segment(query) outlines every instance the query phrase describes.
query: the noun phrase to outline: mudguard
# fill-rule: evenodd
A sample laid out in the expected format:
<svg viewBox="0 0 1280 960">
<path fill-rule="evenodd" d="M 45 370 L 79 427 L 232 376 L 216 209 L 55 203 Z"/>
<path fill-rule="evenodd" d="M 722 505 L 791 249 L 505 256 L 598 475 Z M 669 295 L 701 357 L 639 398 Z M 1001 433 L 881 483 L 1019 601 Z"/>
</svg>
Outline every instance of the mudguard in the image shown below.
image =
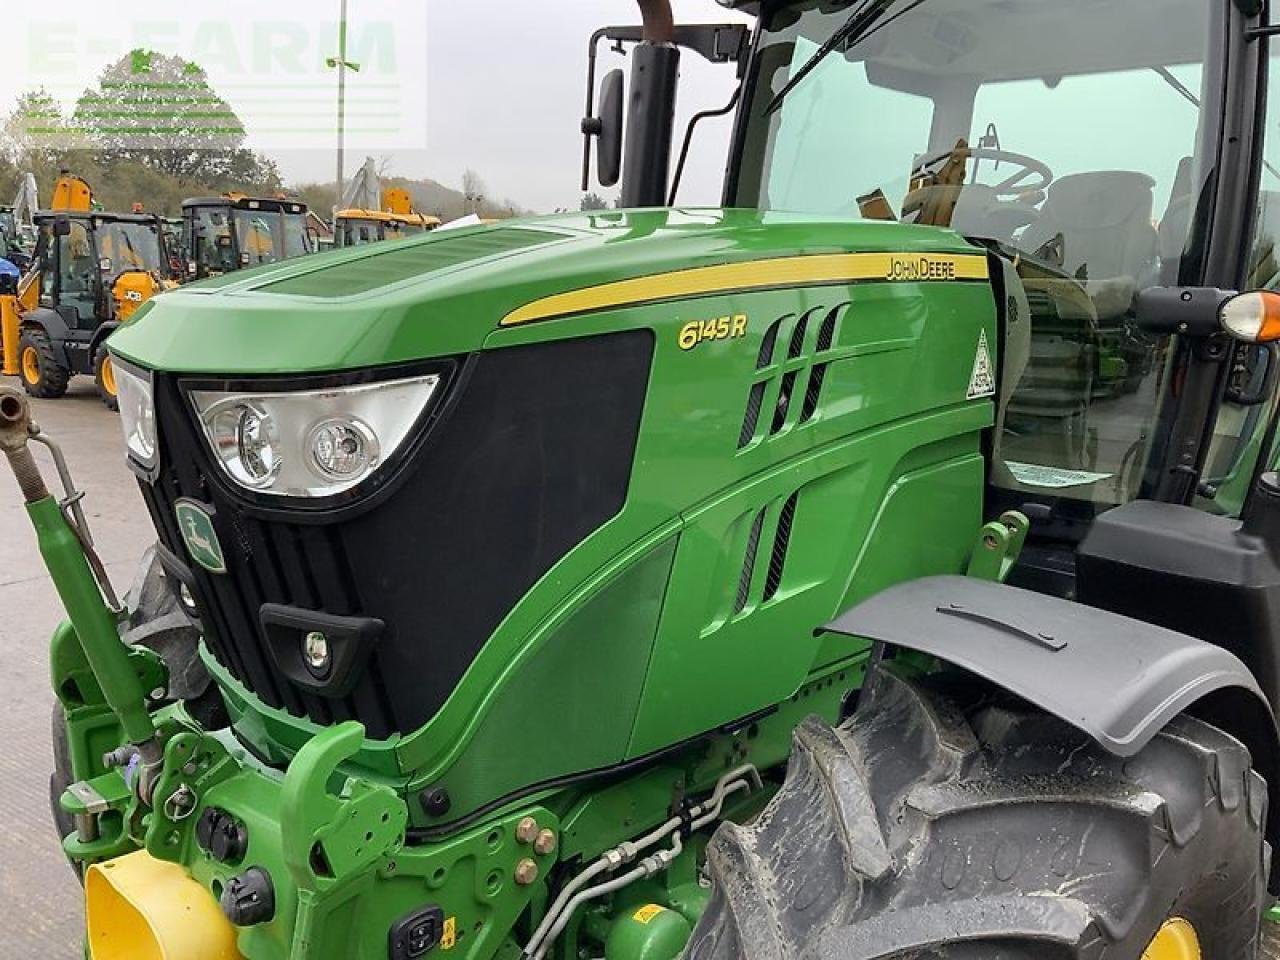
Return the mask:
<svg viewBox="0 0 1280 960">
<path fill-rule="evenodd" d="M 94 336 L 91 342 L 90 355 L 91 359 L 95 353 L 96 354 L 98 346 L 117 329 L 121 324 L 117 321 L 106 321 L 99 326 L 94 332 Z"/>
<path fill-rule="evenodd" d="M 24 326 L 35 326 L 44 330 L 52 341 L 59 344 L 68 337 L 70 330 L 65 320 L 57 311 L 44 307 L 40 307 L 23 314 L 22 321 Z"/>
<path fill-rule="evenodd" d="M 849 610 L 824 628 L 828 631 L 919 651 L 956 665 L 1014 693 L 1087 733 L 1108 751 L 1123 758 L 1135 755 L 1175 716 L 1221 691 L 1230 690 L 1237 701 L 1254 701 L 1263 708 L 1270 727 L 1272 753 L 1277 740 L 1273 715 L 1259 686 L 1242 661 L 1228 651 L 1183 634 L 1073 602 L 975 578 L 942 575 L 911 581 L 881 592 Z M 1269 758 L 1257 756 L 1258 747 L 1248 741 L 1260 769 L 1270 765 Z"/>
</svg>

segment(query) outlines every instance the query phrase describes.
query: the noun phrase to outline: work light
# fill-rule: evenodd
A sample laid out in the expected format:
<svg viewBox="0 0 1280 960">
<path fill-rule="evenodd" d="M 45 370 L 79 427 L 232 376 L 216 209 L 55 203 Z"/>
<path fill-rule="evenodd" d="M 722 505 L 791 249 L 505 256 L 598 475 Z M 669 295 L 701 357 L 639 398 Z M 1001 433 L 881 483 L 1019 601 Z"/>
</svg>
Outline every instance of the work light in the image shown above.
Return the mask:
<svg viewBox="0 0 1280 960">
<path fill-rule="evenodd" d="M 395 380 L 308 390 L 249 391 L 191 390 L 190 397 L 208 443 L 223 473 L 238 486 L 252 491 L 281 497 L 324 497 L 347 491 L 371 475 L 399 449 L 426 408 L 440 383 L 438 373 Z"/>
</svg>

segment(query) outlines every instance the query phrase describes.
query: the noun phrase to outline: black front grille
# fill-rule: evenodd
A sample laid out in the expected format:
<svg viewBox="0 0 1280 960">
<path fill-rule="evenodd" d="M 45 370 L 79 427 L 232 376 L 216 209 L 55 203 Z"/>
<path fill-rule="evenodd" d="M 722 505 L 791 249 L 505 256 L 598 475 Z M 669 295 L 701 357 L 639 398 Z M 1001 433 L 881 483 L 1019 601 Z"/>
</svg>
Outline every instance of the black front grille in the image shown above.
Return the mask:
<svg viewBox="0 0 1280 960">
<path fill-rule="evenodd" d="M 490 635 L 523 594 L 561 557 L 620 510 L 625 501 L 652 354 L 652 335 L 644 330 L 480 353 L 466 360 L 440 415 L 392 485 L 369 501 L 326 515 L 291 516 L 286 510 L 256 507 L 230 489 L 213 463 L 176 379 L 157 377 L 157 415 L 161 438 L 161 469 L 141 486 L 163 544 L 190 566 L 208 647 L 219 662 L 266 704 L 324 724 L 357 718 L 374 739 L 415 729 L 437 712 Z M 340 616 L 378 618 L 387 625 L 349 695 L 334 699 L 295 685 L 274 668 L 258 616 L 264 602 Z M 192 498 L 211 508 L 228 569 L 214 575 L 190 562 L 173 513 L 179 497 Z"/>
</svg>

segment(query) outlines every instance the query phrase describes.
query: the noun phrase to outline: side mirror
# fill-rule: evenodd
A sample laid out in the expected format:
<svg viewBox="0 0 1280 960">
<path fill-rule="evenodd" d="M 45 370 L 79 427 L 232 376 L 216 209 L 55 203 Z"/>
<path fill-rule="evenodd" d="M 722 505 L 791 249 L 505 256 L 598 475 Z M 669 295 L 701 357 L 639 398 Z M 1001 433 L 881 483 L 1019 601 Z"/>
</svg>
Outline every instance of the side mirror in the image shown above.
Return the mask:
<svg viewBox="0 0 1280 960">
<path fill-rule="evenodd" d="M 624 72 L 620 69 L 613 69 L 602 79 L 598 116 L 585 118 L 582 123 L 582 132 L 589 138 L 597 138 L 597 169 L 599 183 L 606 188 L 617 185 L 621 171 L 624 113 Z M 584 190 L 586 181 L 586 170 L 584 165 Z"/>
<path fill-rule="evenodd" d="M 618 183 L 621 169 L 624 115 L 624 73 L 620 68 L 609 72 L 602 81 L 599 118 L 601 126 L 597 143 L 598 180 L 603 187 L 612 187 Z"/>
<path fill-rule="evenodd" d="M 53 228 L 54 235 L 60 237 L 69 236 L 71 233 L 71 224 L 69 218 L 60 215 L 54 219 Z"/>
</svg>

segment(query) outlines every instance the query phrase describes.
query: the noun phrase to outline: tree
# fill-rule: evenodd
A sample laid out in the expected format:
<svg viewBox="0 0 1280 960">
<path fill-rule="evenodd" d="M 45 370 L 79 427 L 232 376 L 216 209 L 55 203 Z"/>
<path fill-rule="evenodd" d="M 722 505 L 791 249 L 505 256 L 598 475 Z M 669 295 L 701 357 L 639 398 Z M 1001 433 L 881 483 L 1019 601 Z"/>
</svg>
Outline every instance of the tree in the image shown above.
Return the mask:
<svg viewBox="0 0 1280 960">
<path fill-rule="evenodd" d="M 603 210 L 609 207 L 608 201 L 599 195 L 593 192 L 588 192 L 582 198 L 580 204 L 580 211 L 586 211 Z"/>
<path fill-rule="evenodd" d="M 71 146 L 67 122 L 57 101 L 43 88 L 23 93 L 6 119 L 1 133 L 4 156 L 19 166 L 44 166 L 56 164 L 61 154 Z"/>
<path fill-rule="evenodd" d="M 256 185 L 265 180 L 278 180 L 278 171 L 244 147 L 247 131 L 229 103 L 213 90 L 202 67 L 184 59 L 138 48 L 101 71 L 97 89 L 86 90 L 75 106 L 72 127 L 97 154 L 101 163 L 135 162 L 178 179 L 211 184 L 232 182 Z"/>
</svg>

